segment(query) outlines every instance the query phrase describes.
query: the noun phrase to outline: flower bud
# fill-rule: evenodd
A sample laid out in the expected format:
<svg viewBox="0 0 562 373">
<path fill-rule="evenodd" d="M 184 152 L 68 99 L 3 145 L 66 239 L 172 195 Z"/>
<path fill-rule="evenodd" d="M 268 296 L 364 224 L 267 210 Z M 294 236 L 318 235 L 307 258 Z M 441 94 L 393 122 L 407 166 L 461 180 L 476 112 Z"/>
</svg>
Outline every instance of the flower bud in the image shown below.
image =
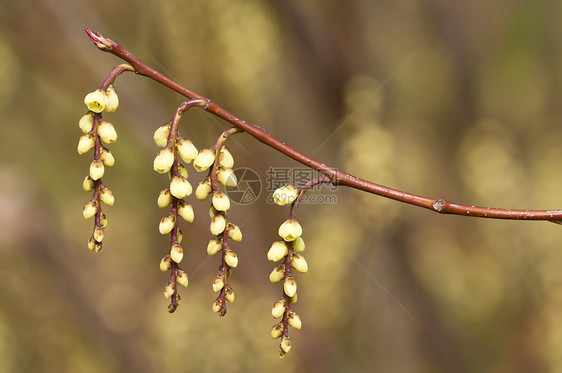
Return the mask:
<svg viewBox="0 0 562 373">
<path fill-rule="evenodd" d="M 227 187 L 232 188 L 237 186 L 237 179 L 232 169 L 228 168 L 224 169 L 220 169 L 217 173 L 217 181 L 220 181 L 219 182 Z"/>
<path fill-rule="evenodd" d="M 224 286 L 224 279 L 223 277 L 219 275 L 213 280 L 212 287 L 213 291 L 216 292 L 220 291 Z"/>
<path fill-rule="evenodd" d="M 288 316 L 288 324 L 294 328 L 298 330 L 300 330 L 302 327 L 302 322 L 300 316 L 293 311 L 291 311 Z"/>
<path fill-rule="evenodd" d="M 97 206 L 95 202 L 93 201 L 89 201 L 91 202 L 86 203 L 83 208 L 83 215 L 85 219 L 88 219 L 94 216 L 97 212 Z"/>
<path fill-rule="evenodd" d="M 173 202 L 173 198 L 170 193 L 170 191 L 167 187 L 167 189 L 161 190 L 158 197 L 157 202 L 158 207 L 163 208 L 164 208 L 168 206 Z"/>
<path fill-rule="evenodd" d="M 100 159 L 106 167 L 111 167 L 115 164 L 115 160 L 112 154 L 108 148 L 102 147 L 100 155 Z"/>
<path fill-rule="evenodd" d="M 180 163 L 178 163 L 178 174 L 186 179 L 188 179 L 188 172 L 186 168 Z"/>
<path fill-rule="evenodd" d="M 104 174 L 104 166 L 101 160 L 95 160 L 91 163 L 89 171 L 89 176 L 94 180 L 98 180 L 102 178 Z"/>
<path fill-rule="evenodd" d="M 219 156 L 219 162 L 223 167 L 228 168 L 232 168 L 234 165 L 234 160 L 232 155 L 227 148 L 223 146 L 220 151 Z"/>
<path fill-rule="evenodd" d="M 188 285 L 188 278 L 187 274 L 183 271 L 182 270 L 178 270 L 176 273 L 176 282 L 185 287 L 189 286 Z"/>
<path fill-rule="evenodd" d="M 158 147 L 165 147 L 167 144 L 169 136 L 170 130 L 170 124 L 168 123 L 158 128 L 154 133 L 153 138 L 155 142 Z"/>
<path fill-rule="evenodd" d="M 242 240 L 242 233 L 239 227 L 238 226 L 233 224 L 229 224 L 227 230 L 227 234 L 229 238 L 236 242 L 241 242 Z"/>
<path fill-rule="evenodd" d="M 94 118 L 94 114 L 90 112 L 89 112 L 80 118 L 79 123 L 79 127 L 84 134 L 88 133 L 92 130 L 93 126 Z"/>
<path fill-rule="evenodd" d="M 77 152 L 81 155 L 86 153 L 90 150 L 94 148 L 95 144 L 95 138 L 94 134 L 85 134 L 87 135 L 83 135 L 79 138 L 79 142 L 77 148 Z"/>
<path fill-rule="evenodd" d="M 106 92 L 107 98 L 107 105 L 105 109 L 106 112 L 114 112 L 117 108 L 119 104 L 119 100 L 113 85 L 111 85 L 107 88 Z"/>
<path fill-rule="evenodd" d="M 181 244 L 181 243 L 183 240 L 183 235 L 181 229 L 178 228 L 177 235 L 177 242 Z"/>
<path fill-rule="evenodd" d="M 271 283 L 278 283 L 284 279 L 285 275 L 285 267 L 284 265 L 280 265 L 275 268 L 270 274 L 269 279 Z"/>
<path fill-rule="evenodd" d="M 193 163 L 194 168 L 199 172 L 205 171 L 206 170 L 213 165 L 215 158 L 215 153 L 209 149 L 201 149 L 198 154 L 194 160 Z"/>
<path fill-rule="evenodd" d="M 287 255 L 288 251 L 288 249 L 287 244 L 283 241 L 277 241 L 272 244 L 272 245 L 269 250 L 267 256 L 270 261 L 276 262 L 280 260 Z"/>
<path fill-rule="evenodd" d="M 214 206 L 217 211 L 227 211 L 230 207 L 230 201 L 229 199 L 224 192 L 219 191 L 215 191 L 212 198 L 212 202 L 213 208 Z"/>
<path fill-rule="evenodd" d="M 180 156 L 186 163 L 190 162 L 198 156 L 198 151 L 190 140 L 182 139 L 176 139 L 176 143 L 177 151 Z"/>
<path fill-rule="evenodd" d="M 277 205 L 282 206 L 289 204 L 295 201 L 299 194 L 299 190 L 291 184 L 289 184 L 279 188 L 274 191 L 273 197 L 274 201 Z"/>
<path fill-rule="evenodd" d="M 296 304 L 297 302 L 298 294 L 296 294 L 292 297 L 290 297 L 289 302 L 291 304 Z"/>
<path fill-rule="evenodd" d="M 182 261 L 183 257 L 183 248 L 179 245 L 177 244 L 173 244 L 170 251 L 170 257 L 174 262 L 179 263 Z"/>
<path fill-rule="evenodd" d="M 282 317 L 285 311 L 286 307 L 286 305 L 285 300 L 281 299 L 277 301 L 276 301 L 273 306 L 272 309 L 272 315 L 274 318 L 278 318 Z"/>
<path fill-rule="evenodd" d="M 184 198 L 192 193 L 192 188 L 191 184 L 187 180 L 187 179 L 182 176 L 174 176 L 170 184 L 170 191 L 171 195 L 179 199 Z"/>
<path fill-rule="evenodd" d="M 301 273 L 307 273 L 308 269 L 308 265 L 304 256 L 300 254 L 296 253 L 292 255 L 291 260 L 291 266 Z"/>
<path fill-rule="evenodd" d="M 209 255 L 213 255 L 220 251 L 222 248 L 222 243 L 217 239 L 211 239 L 208 244 L 207 249 L 208 256 Z"/>
<path fill-rule="evenodd" d="M 159 230 L 161 234 L 167 234 L 171 232 L 175 225 L 175 216 L 173 215 L 168 215 L 170 216 L 163 217 L 160 222 L 159 226 Z"/>
<path fill-rule="evenodd" d="M 281 349 L 286 353 L 287 353 L 290 351 L 291 347 L 291 341 L 289 337 L 283 337 L 280 345 Z"/>
<path fill-rule="evenodd" d="M 89 110 L 94 111 L 92 112 L 98 113 L 102 112 L 108 104 L 108 100 L 106 92 L 98 88 L 97 90 L 86 95 L 84 101 Z"/>
<path fill-rule="evenodd" d="M 114 196 L 112 191 L 108 188 L 104 186 L 103 186 L 100 191 L 100 200 L 105 204 L 109 206 L 113 206 L 114 202 Z"/>
<path fill-rule="evenodd" d="M 104 237 L 104 232 L 103 228 L 97 226 L 94 228 L 94 232 L 93 234 L 94 240 L 101 243 Z"/>
<path fill-rule="evenodd" d="M 291 219 L 287 219 L 280 227 L 278 231 L 279 236 L 283 238 L 286 241 L 294 241 L 298 237 L 302 236 L 302 228 L 297 220 Z"/>
<path fill-rule="evenodd" d="M 174 293 L 175 291 L 175 287 L 173 283 L 170 283 L 165 286 L 163 291 L 164 295 L 166 298 L 170 298 Z"/>
<path fill-rule="evenodd" d="M 168 254 L 165 257 L 161 259 L 160 266 L 160 270 L 163 272 L 165 272 L 171 269 L 172 265 L 171 264 L 171 260 Z"/>
<path fill-rule="evenodd" d="M 95 246 L 97 243 L 92 235 L 88 241 L 88 242 L 87 246 L 90 251 L 94 251 L 95 250 Z"/>
<path fill-rule="evenodd" d="M 153 165 L 154 170 L 159 173 L 165 173 L 171 170 L 174 160 L 174 156 L 173 152 L 171 148 L 165 148 L 158 151 L 157 155 L 154 160 Z"/>
<path fill-rule="evenodd" d="M 103 213 L 101 213 L 100 216 L 100 225 L 102 229 L 106 229 L 108 225 L 108 221 L 106 215 Z"/>
<path fill-rule="evenodd" d="M 282 323 L 277 323 L 279 324 L 274 325 L 271 331 L 271 337 L 274 339 L 280 338 L 282 335 L 283 330 L 283 326 Z"/>
<path fill-rule="evenodd" d="M 93 189 L 95 185 L 94 180 L 91 179 L 90 176 L 86 176 L 83 182 L 83 187 L 84 191 L 89 192 L 93 191 Z"/>
<path fill-rule="evenodd" d="M 199 182 L 197 189 L 196 187 L 195 195 L 197 199 L 201 201 L 204 200 L 211 194 L 212 190 L 211 184 L 210 180 L 207 178 Z"/>
<path fill-rule="evenodd" d="M 292 297 L 296 294 L 297 288 L 297 284 L 295 279 L 291 277 L 286 277 L 284 283 L 284 291 L 287 296 Z"/>
<path fill-rule="evenodd" d="M 226 250 L 226 251 L 224 254 L 224 259 L 226 264 L 232 268 L 233 268 L 237 267 L 238 263 L 238 258 L 235 252 L 231 250 Z"/>
<path fill-rule="evenodd" d="M 194 212 L 193 207 L 189 204 L 181 200 L 178 203 L 177 213 L 180 216 L 186 221 L 191 223 L 194 219 Z"/>
<path fill-rule="evenodd" d="M 211 205 L 209 211 L 209 216 L 211 219 L 220 213 Z"/>
<path fill-rule="evenodd" d="M 218 235 L 223 232 L 226 226 L 226 220 L 224 215 L 223 214 L 219 214 L 217 215 L 211 219 L 210 230 L 213 235 Z"/>
<path fill-rule="evenodd" d="M 302 238 L 303 237 L 297 237 L 293 242 L 293 248 L 298 252 L 303 252 L 305 249 L 305 244 Z"/>
<path fill-rule="evenodd" d="M 229 286 L 228 285 L 225 289 L 225 299 L 231 303 L 233 303 L 235 299 L 235 293 L 233 289 Z"/>
<path fill-rule="evenodd" d="M 222 300 L 220 299 L 218 299 L 213 302 L 212 307 L 213 312 L 214 312 L 220 315 L 221 316 L 223 315 L 222 304 Z"/>
<path fill-rule="evenodd" d="M 105 121 L 101 120 L 97 128 L 97 132 L 100 138 L 104 143 L 109 144 L 115 142 L 117 139 L 117 134 L 115 129 L 112 123 Z"/>
</svg>

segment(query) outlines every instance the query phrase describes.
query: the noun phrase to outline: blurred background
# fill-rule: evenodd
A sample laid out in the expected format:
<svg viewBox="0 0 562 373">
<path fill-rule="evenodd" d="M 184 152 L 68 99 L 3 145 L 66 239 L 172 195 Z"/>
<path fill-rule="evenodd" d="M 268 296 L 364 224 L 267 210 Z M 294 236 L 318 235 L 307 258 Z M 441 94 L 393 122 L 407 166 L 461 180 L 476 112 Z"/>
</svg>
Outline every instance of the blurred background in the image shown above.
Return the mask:
<svg viewBox="0 0 562 373">
<path fill-rule="evenodd" d="M 231 279 L 237 299 L 222 319 L 210 310 L 215 296 L 210 285 L 219 265 L 217 256 L 208 258 L 208 202 L 193 201 L 197 221 L 183 225 L 185 256 L 182 266 L 190 276 L 190 287 L 181 290 L 182 306 L 171 316 L 161 290 L 168 278 L 157 267 L 168 248 L 167 238 L 158 234 L 157 224 L 165 212 L 156 207 L 157 194 L 169 181 L 151 169 L 157 148 L 152 141 L 153 130 L 169 120 L 183 98 L 145 78 L 126 73 L 115 82 L 121 103 L 118 111 L 104 116 L 118 128 L 119 140 L 110 147 L 117 161 L 103 179 L 116 195 L 116 206 L 104 208 L 109 220 L 103 251 L 96 255 L 85 248 L 93 223 L 82 218 L 82 206 L 91 197 L 80 187 L 92 157 L 76 153 L 84 95 L 97 88 L 119 59 L 97 50 L 83 31 L 87 26 L 120 43 L 146 63 L 251 123 L 259 124 L 281 140 L 327 164 L 384 185 L 422 195 L 482 206 L 542 209 L 561 208 L 562 68 L 562 2 L 550 1 L 332 1 L 156 1 L 130 2 L 69 0 L 0 1 L 0 114 L 2 123 L 0 181 L 0 371 L 5 372 L 304 372 L 560 372 L 562 361 L 562 227 L 550 223 L 484 220 L 442 215 L 345 188 L 315 191 L 338 198 L 335 204 L 304 204 L 299 211 L 310 271 L 297 277 L 300 299 L 295 308 L 303 320 L 302 331 L 290 330 L 294 348 L 283 361 L 277 356 L 278 342 L 270 339 L 271 306 L 282 290 L 267 279 L 274 266 L 265 256 L 289 210 L 268 204 L 267 172 L 270 167 L 292 169 L 302 166 L 243 134 L 228 144 L 238 166 L 253 169 L 263 180 L 260 196 L 251 203 L 233 206 L 228 216 L 243 229 L 244 241 L 233 246 L 241 261 Z M 227 124 L 196 108 L 183 117 L 181 133 L 201 148 L 210 146 Z M 205 176 L 188 167 L 193 186 Z"/>
</svg>

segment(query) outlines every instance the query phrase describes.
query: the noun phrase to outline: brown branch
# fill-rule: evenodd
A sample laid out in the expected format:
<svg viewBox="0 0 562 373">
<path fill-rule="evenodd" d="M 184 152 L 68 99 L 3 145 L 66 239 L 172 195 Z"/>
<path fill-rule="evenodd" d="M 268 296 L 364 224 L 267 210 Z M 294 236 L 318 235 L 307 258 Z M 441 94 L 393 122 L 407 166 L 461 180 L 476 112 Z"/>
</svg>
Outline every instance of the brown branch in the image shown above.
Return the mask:
<svg viewBox="0 0 562 373">
<path fill-rule="evenodd" d="M 254 138 L 306 166 L 316 170 L 327 177 L 336 185 L 346 186 L 431 210 L 439 213 L 488 218 L 526 220 L 546 220 L 558 223 L 562 220 L 562 210 L 519 210 L 482 207 L 459 204 L 440 199 L 429 198 L 386 187 L 354 176 L 335 168 L 329 167 L 317 160 L 297 151 L 274 137 L 261 127 L 244 121 L 203 96 L 197 94 L 151 68 L 129 52 L 116 42 L 103 36 L 96 32 L 86 29 L 87 34 L 100 50 L 111 53 L 130 64 L 137 74 L 148 77 L 190 99 L 203 99 L 206 103 L 205 110 L 223 119 L 254 137 Z"/>
</svg>

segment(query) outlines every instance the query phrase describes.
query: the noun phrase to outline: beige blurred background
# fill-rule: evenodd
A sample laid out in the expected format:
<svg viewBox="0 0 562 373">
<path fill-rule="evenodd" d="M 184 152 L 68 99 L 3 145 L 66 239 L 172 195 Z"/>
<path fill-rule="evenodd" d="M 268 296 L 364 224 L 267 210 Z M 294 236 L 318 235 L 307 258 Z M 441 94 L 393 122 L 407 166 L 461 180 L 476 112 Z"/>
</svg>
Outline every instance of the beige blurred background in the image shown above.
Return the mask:
<svg viewBox="0 0 562 373">
<path fill-rule="evenodd" d="M 310 271 L 297 277 L 300 299 L 295 308 L 303 319 L 303 330 L 291 332 L 294 348 L 283 361 L 277 357 L 278 342 L 268 336 L 274 322 L 269 309 L 282 290 L 267 280 L 273 265 L 265 255 L 289 209 L 268 205 L 266 189 L 254 203 L 232 208 L 228 215 L 243 228 L 244 241 L 233 246 L 241 260 L 231 279 L 237 298 L 223 319 L 212 313 L 210 306 L 215 297 L 210 285 L 218 266 L 218 257 L 207 258 L 208 202 L 194 201 L 196 222 L 183 226 L 189 287 L 181 290 L 183 303 L 175 314 L 168 314 L 161 290 L 167 279 L 157 267 L 169 244 L 156 230 L 162 213 L 155 199 L 168 180 L 152 171 L 154 129 L 169 120 L 182 98 L 145 78 L 125 74 L 115 83 L 122 103 L 116 113 L 105 115 L 117 128 L 120 140 L 110 147 L 117 160 L 103 180 L 116 193 L 116 206 L 105 209 L 109 222 L 102 254 L 93 254 L 85 248 L 93 223 L 82 218 L 82 205 L 90 198 L 80 187 L 91 157 L 77 155 L 78 120 L 85 111 L 83 96 L 96 88 L 119 59 L 96 50 L 82 29 L 90 27 L 119 42 L 145 62 L 307 154 L 366 179 L 409 192 L 471 204 L 500 207 L 553 209 L 562 207 L 561 89 L 562 85 L 562 1 L 314 1 L 148 1 L 138 2 L 47 0 L 1 1 L 0 6 L 0 114 L 2 123 L 0 181 L 0 372 L 376 372 L 560 372 L 562 361 L 562 227 L 550 223 L 482 220 L 441 215 L 360 192 L 338 188 L 336 205 L 303 204 L 299 213 Z M 239 167 L 250 167 L 265 180 L 268 167 L 300 167 L 245 134 L 229 145 Z M 181 132 L 199 147 L 208 147 L 227 125 L 196 109 L 184 117 Z M 190 170 L 190 181 L 195 184 L 204 176 Z"/>
</svg>

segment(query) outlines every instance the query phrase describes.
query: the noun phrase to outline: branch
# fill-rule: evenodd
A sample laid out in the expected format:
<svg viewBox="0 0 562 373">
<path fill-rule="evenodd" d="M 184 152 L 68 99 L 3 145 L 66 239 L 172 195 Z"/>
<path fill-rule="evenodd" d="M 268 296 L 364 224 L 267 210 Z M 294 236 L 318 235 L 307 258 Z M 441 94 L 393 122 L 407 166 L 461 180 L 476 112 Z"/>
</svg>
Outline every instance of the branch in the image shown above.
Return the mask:
<svg viewBox="0 0 562 373">
<path fill-rule="evenodd" d="M 441 199 L 430 198 L 404 192 L 361 179 L 336 168 L 329 167 L 317 160 L 297 151 L 274 137 L 261 127 L 244 121 L 203 96 L 197 94 L 151 68 L 125 49 L 118 43 L 99 34 L 87 28 L 86 33 L 99 49 L 110 53 L 129 63 L 134 69 L 135 73 L 148 77 L 190 99 L 198 99 L 205 103 L 202 107 L 207 111 L 225 120 L 241 130 L 245 131 L 256 139 L 302 164 L 317 171 L 330 179 L 333 184 L 345 186 L 413 205 L 425 208 L 438 213 L 498 219 L 533 220 L 546 220 L 556 223 L 562 224 L 562 210 L 522 210 L 493 208 L 465 205 L 451 202 Z"/>
</svg>

